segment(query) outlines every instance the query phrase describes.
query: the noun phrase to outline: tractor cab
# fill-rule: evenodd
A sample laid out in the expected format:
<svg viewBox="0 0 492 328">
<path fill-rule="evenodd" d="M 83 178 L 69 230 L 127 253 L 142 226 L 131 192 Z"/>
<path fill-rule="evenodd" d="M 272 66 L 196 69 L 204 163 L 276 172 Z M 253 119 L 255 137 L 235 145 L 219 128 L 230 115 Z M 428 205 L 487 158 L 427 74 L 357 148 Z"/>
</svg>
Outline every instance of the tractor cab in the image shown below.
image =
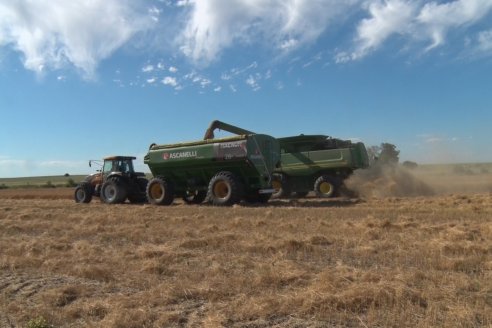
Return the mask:
<svg viewBox="0 0 492 328">
<path fill-rule="evenodd" d="M 129 175 L 135 173 L 133 165 L 133 161 L 137 157 L 121 156 L 114 156 L 110 157 L 104 158 L 104 162 L 102 170 L 103 175 L 106 177 L 113 174 L 119 174 Z"/>
</svg>

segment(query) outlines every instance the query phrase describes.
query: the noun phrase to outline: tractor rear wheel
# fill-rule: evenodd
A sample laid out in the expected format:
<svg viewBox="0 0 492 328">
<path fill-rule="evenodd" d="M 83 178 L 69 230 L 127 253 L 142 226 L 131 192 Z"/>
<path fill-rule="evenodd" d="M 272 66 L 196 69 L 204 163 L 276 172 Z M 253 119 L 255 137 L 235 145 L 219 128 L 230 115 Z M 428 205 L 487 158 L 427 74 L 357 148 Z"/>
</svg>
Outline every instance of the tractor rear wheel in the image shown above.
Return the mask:
<svg viewBox="0 0 492 328">
<path fill-rule="evenodd" d="M 100 196 L 103 202 L 110 204 L 117 204 L 122 203 L 126 200 L 128 192 L 126 184 L 121 178 L 116 176 L 117 177 L 112 177 L 108 179 L 103 183 Z"/>
<path fill-rule="evenodd" d="M 77 186 L 74 193 L 74 198 L 77 203 L 89 203 L 92 199 L 92 186 L 87 182 L 83 182 Z"/>
<path fill-rule="evenodd" d="M 241 200 L 242 194 L 242 188 L 241 183 L 238 179 L 233 173 L 227 171 L 223 171 L 218 173 L 210 180 L 208 190 L 208 197 L 213 205 L 222 206 L 229 206 L 237 203 Z"/>
<path fill-rule="evenodd" d="M 174 187 L 172 183 L 168 181 L 161 177 L 157 177 L 152 179 L 151 179 L 147 185 L 146 193 L 149 203 L 156 205 L 169 205 L 173 203 L 174 199 Z"/>
<path fill-rule="evenodd" d="M 129 201 L 132 203 L 143 203 L 147 201 L 146 190 L 148 182 L 147 178 L 142 177 L 138 177 L 134 183 L 133 189 L 128 197 Z"/>
<path fill-rule="evenodd" d="M 291 193 L 291 189 L 288 180 L 287 176 L 283 174 L 273 174 L 272 181 L 272 186 L 275 191 L 272 195 L 271 197 L 275 199 L 278 198 L 285 198 L 289 197 Z"/>
<path fill-rule="evenodd" d="M 340 186 L 340 182 L 338 178 L 330 175 L 321 175 L 315 182 L 314 186 L 314 190 L 317 196 L 323 198 L 331 198 L 337 196 Z"/>
</svg>

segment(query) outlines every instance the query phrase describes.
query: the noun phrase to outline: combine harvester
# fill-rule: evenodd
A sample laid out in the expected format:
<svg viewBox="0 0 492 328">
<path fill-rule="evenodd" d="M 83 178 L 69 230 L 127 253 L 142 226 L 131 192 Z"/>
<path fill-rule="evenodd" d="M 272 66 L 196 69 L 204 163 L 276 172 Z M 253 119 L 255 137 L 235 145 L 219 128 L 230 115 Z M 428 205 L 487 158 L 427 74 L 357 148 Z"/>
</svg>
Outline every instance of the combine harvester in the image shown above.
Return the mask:
<svg viewBox="0 0 492 328">
<path fill-rule="evenodd" d="M 325 135 L 300 135 L 277 139 L 281 149 L 281 158 L 280 165 L 275 167 L 273 176 L 274 198 L 290 197 L 293 192 L 298 197 L 305 197 L 310 191 L 314 191 L 318 197 L 328 198 L 337 196 L 344 182 L 356 169 L 367 168 L 369 164 L 368 154 L 364 144 L 360 142 L 354 143 L 350 141 L 333 138 Z M 213 121 L 208 128 L 204 138 L 206 140 L 213 139 L 215 129 L 220 129 L 235 134 L 253 134 L 253 132 L 242 129 L 220 121 Z"/>
<path fill-rule="evenodd" d="M 277 140 L 270 136 L 236 128 L 235 133 L 239 135 L 226 138 L 213 139 L 213 129 L 206 140 L 162 145 L 152 144 L 144 161 L 149 167 L 154 177 L 148 183 L 146 192 L 149 203 L 160 205 L 170 205 L 176 196 L 182 197 L 185 202 L 191 204 L 199 204 L 207 198 L 213 205 L 232 205 L 244 200 L 250 202 L 266 203 L 274 191 L 272 187 L 272 177 L 274 169 L 279 165 L 280 157 L 280 148 Z"/>
</svg>

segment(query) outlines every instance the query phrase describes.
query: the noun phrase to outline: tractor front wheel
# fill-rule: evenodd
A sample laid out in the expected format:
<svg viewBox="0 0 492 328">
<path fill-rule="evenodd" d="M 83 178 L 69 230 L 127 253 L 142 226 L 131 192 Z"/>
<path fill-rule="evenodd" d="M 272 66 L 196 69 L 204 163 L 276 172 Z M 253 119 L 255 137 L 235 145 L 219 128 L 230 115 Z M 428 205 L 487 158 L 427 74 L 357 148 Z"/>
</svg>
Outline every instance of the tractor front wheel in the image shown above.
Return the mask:
<svg viewBox="0 0 492 328">
<path fill-rule="evenodd" d="M 92 198 L 92 186 L 87 182 L 83 182 L 77 186 L 75 190 L 74 195 L 75 202 L 80 203 L 87 203 L 91 202 Z"/>
</svg>

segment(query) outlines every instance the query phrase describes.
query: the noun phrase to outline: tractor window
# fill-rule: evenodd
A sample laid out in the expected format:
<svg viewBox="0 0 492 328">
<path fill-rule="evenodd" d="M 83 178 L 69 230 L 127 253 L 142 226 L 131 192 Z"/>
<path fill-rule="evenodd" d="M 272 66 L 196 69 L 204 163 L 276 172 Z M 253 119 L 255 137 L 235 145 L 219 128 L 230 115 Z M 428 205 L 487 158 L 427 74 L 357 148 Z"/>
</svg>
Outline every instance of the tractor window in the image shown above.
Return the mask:
<svg viewBox="0 0 492 328">
<path fill-rule="evenodd" d="M 103 168 L 103 172 L 106 173 L 113 171 L 113 161 L 105 161 L 104 164 Z"/>
</svg>

